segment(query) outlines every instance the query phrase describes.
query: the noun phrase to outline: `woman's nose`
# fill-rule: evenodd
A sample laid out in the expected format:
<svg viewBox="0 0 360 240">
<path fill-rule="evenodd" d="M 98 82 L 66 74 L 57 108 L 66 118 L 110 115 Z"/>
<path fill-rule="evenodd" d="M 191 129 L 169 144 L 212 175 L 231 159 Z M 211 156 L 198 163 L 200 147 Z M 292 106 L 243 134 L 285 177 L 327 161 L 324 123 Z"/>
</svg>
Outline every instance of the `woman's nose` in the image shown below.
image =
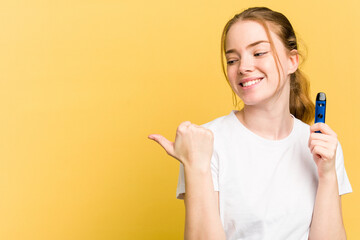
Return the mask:
<svg viewBox="0 0 360 240">
<path fill-rule="evenodd" d="M 241 74 L 242 75 L 249 72 L 253 71 L 254 67 L 252 60 L 248 58 L 242 58 L 241 57 L 240 62 L 238 70 L 238 74 Z"/>
</svg>

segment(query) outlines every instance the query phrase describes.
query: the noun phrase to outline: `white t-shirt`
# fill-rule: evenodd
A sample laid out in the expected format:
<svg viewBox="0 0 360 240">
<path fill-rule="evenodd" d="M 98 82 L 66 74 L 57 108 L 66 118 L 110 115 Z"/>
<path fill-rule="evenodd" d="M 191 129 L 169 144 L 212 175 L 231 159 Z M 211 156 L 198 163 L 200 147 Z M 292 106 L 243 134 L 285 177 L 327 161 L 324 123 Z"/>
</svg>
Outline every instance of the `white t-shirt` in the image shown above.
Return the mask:
<svg viewBox="0 0 360 240">
<path fill-rule="evenodd" d="M 308 141 L 310 133 L 309 125 L 294 117 L 294 123 L 292 131 L 286 138 L 279 140 L 269 140 L 261 137 L 252 132 L 243 125 L 235 115 L 236 110 L 232 110 L 230 114 L 216 119 L 201 126 L 211 130 L 214 134 L 214 150 L 211 161 L 211 166 L 214 190 L 219 192 L 220 218 L 228 240 L 237 240 L 241 239 L 252 240 L 258 239 L 267 240 L 307 240 L 316 196 L 318 181 L 317 167 L 308 146 Z M 351 186 L 344 167 L 343 151 L 339 142 L 336 154 L 336 167 L 339 195 L 352 192 Z M 177 199 L 182 199 L 185 191 L 184 165 L 180 164 L 179 180 L 176 193 Z"/>
</svg>

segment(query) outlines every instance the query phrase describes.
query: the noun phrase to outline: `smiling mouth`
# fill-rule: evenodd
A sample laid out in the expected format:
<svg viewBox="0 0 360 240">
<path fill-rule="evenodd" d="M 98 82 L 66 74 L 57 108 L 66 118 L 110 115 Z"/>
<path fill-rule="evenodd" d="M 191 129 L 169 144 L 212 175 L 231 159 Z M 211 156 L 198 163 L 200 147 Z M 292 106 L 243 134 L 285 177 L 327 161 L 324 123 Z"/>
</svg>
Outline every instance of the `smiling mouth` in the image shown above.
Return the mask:
<svg viewBox="0 0 360 240">
<path fill-rule="evenodd" d="M 239 84 L 243 87 L 248 87 L 253 85 L 256 84 L 262 80 L 264 79 L 262 78 L 258 78 L 260 79 L 257 79 L 249 81 L 242 83 Z"/>
</svg>

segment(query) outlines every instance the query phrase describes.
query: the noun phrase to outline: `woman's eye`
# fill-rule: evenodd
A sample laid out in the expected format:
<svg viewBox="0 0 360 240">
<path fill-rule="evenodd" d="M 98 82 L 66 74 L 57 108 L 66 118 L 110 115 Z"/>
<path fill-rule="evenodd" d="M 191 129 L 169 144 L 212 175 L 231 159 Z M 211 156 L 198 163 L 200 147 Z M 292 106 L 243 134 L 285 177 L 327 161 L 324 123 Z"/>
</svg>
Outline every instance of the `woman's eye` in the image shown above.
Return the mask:
<svg viewBox="0 0 360 240">
<path fill-rule="evenodd" d="M 227 61 L 227 64 L 231 65 L 237 60 L 229 60 L 231 61 Z"/>
<path fill-rule="evenodd" d="M 265 55 L 267 52 L 262 52 L 258 53 L 255 53 L 254 56 L 257 56 L 255 57 Z"/>
</svg>

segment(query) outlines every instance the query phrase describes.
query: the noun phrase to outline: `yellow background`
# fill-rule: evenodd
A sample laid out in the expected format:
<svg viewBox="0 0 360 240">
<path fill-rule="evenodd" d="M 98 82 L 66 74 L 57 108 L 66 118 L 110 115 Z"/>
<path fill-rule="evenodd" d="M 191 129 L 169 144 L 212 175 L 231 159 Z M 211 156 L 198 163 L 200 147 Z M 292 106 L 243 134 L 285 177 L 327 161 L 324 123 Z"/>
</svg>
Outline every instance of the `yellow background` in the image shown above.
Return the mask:
<svg viewBox="0 0 360 240">
<path fill-rule="evenodd" d="M 283 13 L 289 18 L 299 36 L 308 48 L 308 58 L 303 67 L 310 79 L 313 100 L 319 91 L 325 91 L 328 97 L 327 122 L 337 133 L 344 151 L 346 169 L 354 192 L 343 196 L 343 213 L 348 239 L 359 239 L 360 235 L 359 161 L 360 113 L 359 42 L 360 3 L 354 0 L 332 1 L 302 1 L 274 0 L 270 1 L 238 0 L 215 1 L 211 0 L 152 1 L 108 0 L 17 1 L 1 0 L 0 9 L 0 240 L 14 240 L 143 239 L 183 239 L 184 221 L 184 203 L 175 198 L 179 163 L 167 155 L 163 149 L 146 137 L 152 133 L 159 133 L 173 141 L 178 124 L 187 120 L 200 125 L 227 114 L 233 109 L 231 92 L 221 72 L 220 57 L 220 38 L 222 29 L 228 19 L 243 9 L 253 6 L 266 6 Z"/>
</svg>

